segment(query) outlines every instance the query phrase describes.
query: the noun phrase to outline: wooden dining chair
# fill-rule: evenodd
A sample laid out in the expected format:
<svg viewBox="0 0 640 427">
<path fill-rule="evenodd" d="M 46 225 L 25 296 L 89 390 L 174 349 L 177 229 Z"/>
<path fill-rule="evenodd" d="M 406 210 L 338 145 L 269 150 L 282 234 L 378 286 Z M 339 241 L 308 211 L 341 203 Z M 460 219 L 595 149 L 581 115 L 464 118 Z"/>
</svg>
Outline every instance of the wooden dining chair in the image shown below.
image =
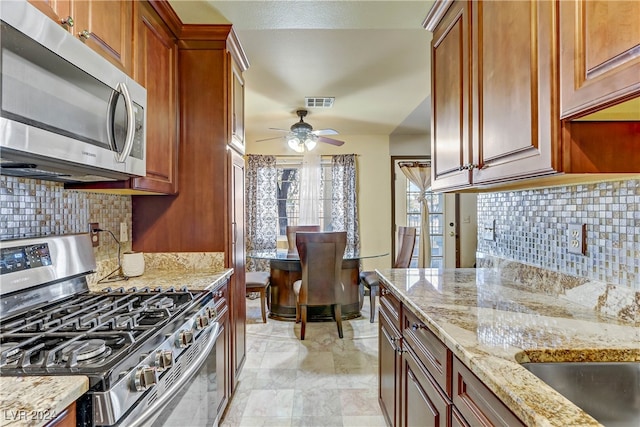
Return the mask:
<svg viewBox="0 0 640 427">
<path fill-rule="evenodd" d="M 416 236 L 416 227 L 408 227 L 400 226 L 398 229 L 398 243 L 399 251 L 392 268 L 408 268 L 410 264 L 415 244 Z M 375 297 L 378 293 L 379 285 L 379 280 L 375 271 L 364 271 L 360 273 L 360 281 L 359 285 L 360 295 L 360 304 L 362 308 L 365 294 L 365 288 L 368 289 L 370 304 L 370 322 L 373 323 L 375 319 Z"/>
<path fill-rule="evenodd" d="M 320 225 L 302 225 L 298 226 L 286 226 L 286 233 L 288 245 L 288 255 L 297 254 L 296 243 L 296 232 L 321 232 Z"/>
<path fill-rule="evenodd" d="M 305 339 L 308 306 L 331 306 L 338 330 L 339 337 L 343 339 L 341 306 L 344 300 L 344 285 L 341 278 L 343 258 L 347 239 L 346 232 L 296 232 L 296 245 L 299 254 L 302 271 L 302 279 L 294 282 L 293 287 L 296 298 L 296 322 L 301 322 L 301 331 L 300 335 L 301 341 Z"/>
</svg>

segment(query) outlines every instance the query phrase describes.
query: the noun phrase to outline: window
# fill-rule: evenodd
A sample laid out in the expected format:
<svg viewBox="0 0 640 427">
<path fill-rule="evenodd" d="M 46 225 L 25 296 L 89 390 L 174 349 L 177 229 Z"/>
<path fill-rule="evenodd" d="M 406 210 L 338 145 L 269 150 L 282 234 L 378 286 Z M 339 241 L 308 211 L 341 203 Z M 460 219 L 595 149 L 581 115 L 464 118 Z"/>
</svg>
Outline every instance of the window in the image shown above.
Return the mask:
<svg viewBox="0 0 640 427">
<path fill-rule="evenodd" d="M 296 158 L 278 158 L 276 162 L 277 176 L 278 236 L 286 236 L 286 227 L 289 225 L 298 225 L 298 221 L 300 216 L 300 184 L 302 165 L 302 157 Z M 329 231 L 331 222 L 332 181 L 331 162 L 323 160 L 321 163 L 321 176 L 319 208 L 320 225 L 322 230 Z"/>
</svg>

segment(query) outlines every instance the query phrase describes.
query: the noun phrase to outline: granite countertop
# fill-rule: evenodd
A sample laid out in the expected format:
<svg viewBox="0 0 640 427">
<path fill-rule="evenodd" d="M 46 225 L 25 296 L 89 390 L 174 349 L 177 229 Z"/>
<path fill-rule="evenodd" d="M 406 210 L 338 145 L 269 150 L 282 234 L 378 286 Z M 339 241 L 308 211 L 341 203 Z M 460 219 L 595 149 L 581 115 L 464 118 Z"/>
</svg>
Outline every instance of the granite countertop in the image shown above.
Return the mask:
<svg viewBox="0 0 640 427">
<path fill-rule="evenodd" d="M 233 269 L 227 269 L 223 271 L 202 270 L 190 271 L 186 271 L 178 269 L 156 269 L 154 270 L 148 270 L 141 276 L 133 277 L 123 280 L 105 283 L 94 283 L 89 285 L 90 291 L 99 291 L 108 288 L 116 289 L 122 287 L 128 289 L 133 287 L 140 288 L 148 287 L 151 289 L 158 287 L 165 289 L 174 286 L 177 290 L 185 286 L 191 291 L 196 291 L 211 290 L 222 284 L 224 280 L 228 279 L 233 272 Z"/>
<path fill-rule="evenodd" d="M 598 302 L 607 296 L 598 294 L 595 290 L 603 288 L 585 286 L 581 289 L 553 293 L 548 290 L 531 288 L 502 277 L 500 269 L 386 269 L 377 271 L 382 280 L 399 299 L 426 324 L 469 369 L 478 377 L 528 426 L 599 426 L 600 424 L 520 365 L 525 362 L 566 361 L 640 361 L 640 324 L 637 320 L 621 319 L 601 314 L 597 309 Z M 572 299 L 579 294 L 580 304 Z M 591 307 L 584 303 L 589 300 L 595 304 Z"/>
<path fill-rule="evenodd" d="M 26 377 L 0 377 L 0 426 L 25 427 L 36 427 L 45 425 L 63 411 L 66 407 L 88 391 L 89 381 L 86 376 L 28 376 Z M 90 291 L 99 291 L 108 287 L 115 288 L 123 287 L 127 289 L 134 287 L 142 288 L 147 286 L 152 289 L 156 287 L 167 288 L 171 286 L 178 288 L 187 286 L 190 291 L 214 290 L 233 274 L 233 268 L 222 271 L 203 270 L 189 271 L 177 269 L 152 269 L 146 271 L 143 275 L 116 282 L 89 285 Z"/>
</svg>

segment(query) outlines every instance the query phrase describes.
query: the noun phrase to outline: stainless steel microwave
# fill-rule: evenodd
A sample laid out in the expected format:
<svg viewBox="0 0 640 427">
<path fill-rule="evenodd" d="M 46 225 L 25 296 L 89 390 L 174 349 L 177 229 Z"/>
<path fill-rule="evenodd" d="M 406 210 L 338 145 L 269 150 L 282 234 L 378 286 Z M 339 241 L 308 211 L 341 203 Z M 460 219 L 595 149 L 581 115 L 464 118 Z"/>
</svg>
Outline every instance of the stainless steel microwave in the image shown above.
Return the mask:
<svg viewBox="0 0 640 427">
<path fill-rule="evenodd" d="M 0 2 L 1 33 L 0 130 L 1 174 L 68 182 L 118 180 L 145 175 L 146 128 L 146 90 L 123 72 L 50 19 L 25 0 Z"/>
</svg>

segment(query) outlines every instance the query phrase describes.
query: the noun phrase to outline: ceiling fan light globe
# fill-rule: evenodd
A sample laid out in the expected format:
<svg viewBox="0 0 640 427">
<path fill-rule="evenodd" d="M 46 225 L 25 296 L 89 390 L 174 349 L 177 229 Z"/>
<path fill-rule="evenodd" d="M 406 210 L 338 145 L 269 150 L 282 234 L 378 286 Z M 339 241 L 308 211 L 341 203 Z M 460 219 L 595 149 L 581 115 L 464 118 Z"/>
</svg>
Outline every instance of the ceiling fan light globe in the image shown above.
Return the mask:
<svg viewBox="0 0 640 427">
<path fill-rule="evenodd" d="M 307 150 L 311 151 L 312 150 L 316 147 L 317 144 L 315 140 L 311 138 L 307 138 L 304 143 L 307 149 Z"/>
</svg>

